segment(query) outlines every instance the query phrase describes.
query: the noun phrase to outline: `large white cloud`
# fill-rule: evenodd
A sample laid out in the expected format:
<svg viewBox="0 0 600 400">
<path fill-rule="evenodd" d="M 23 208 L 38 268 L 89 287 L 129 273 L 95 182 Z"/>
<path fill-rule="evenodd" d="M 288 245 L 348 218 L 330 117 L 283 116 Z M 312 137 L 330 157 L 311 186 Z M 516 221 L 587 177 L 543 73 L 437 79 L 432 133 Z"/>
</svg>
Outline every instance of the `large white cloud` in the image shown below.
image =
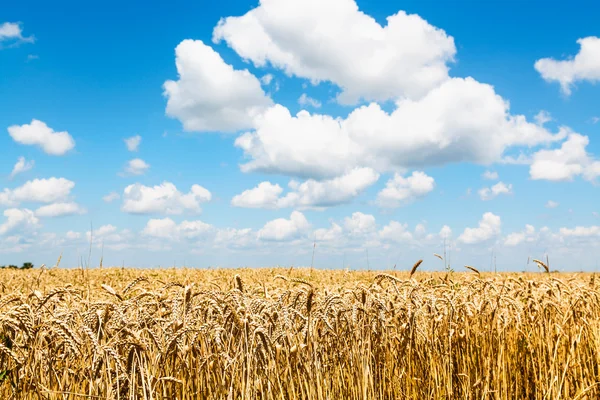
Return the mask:
<svg viewBox="0 0 600 400">
<path fill-rule="evenodd" d="M 401 175 L 396 173 L 393 178 L 386 183 L 386 187 L 379 192 L 377 196 L 377 203 L 383 207 L 397 207 L 409 203 L 430 193 L 435 188 L 435 182 L 433 178 L 420 171 L 414 171 L 411 175 L 405 178 Z"/>
<path fill-rule="evenodd" d="M 176 214 L 180 214 L 186 211 L 193 212 L 201 212 L 200 204 L 211 200 L 212 196 L 208 190 L 197 184 L 192 185 L 190 192 L 186 194 L 180 192 L 174 184 L 169 182 L 164 182 L 161 184 L 150 187 L 138 183 L 127 186 L 124 190 L 123 198 L 122 211 L 134 214 L 148 214 L 153 213 Z"/>
<path fill-rule="evenodd" d="M 24 202 L 28 202 L 51 203 L 64 200 L 68 197 L 71 191 L 74 187 L 75 183 L 64 178 L 58 178 L 53 177 L 46 179 L 35 179 L 27 182 L 21 186 L 14 189 L 4 189 L 0 194 L 0 205 L 9 206 L 14 206 Z"/>
<path fill-rule="evenodd" d="M 179 80 L 175 81 L 168 80 L 164 84 L 164 94 L 168 99 L 166 111 L 167 115 L 180 120 L 187 131 L 225 131 L 232 132 L 252 127 L 252 117 L 271 104 L 271 100 L 264 93 L 259 80 L 247 70 L 236 70 L 231 66 L 225 63 L 219 54 L 199 40 L 185 40 L 176 47 L 176 62 Z"/>
<path fill-rule="evenodd" d="M 560 83 L 561 89 L 564 94 L 570 95 L 573 85 L 578 81 L 587 81 L 595 83 L 600 81 L 600 37 L 589 36 L 591 37 L 582 38 L 576 41 L 580 46 L 580 50 L 575 56 L 565 60 L 558 60 L 551 58 L 544 58 L 536 61 L 535 68 L 541 75 L 543 79 L 550 82 L 555 81 Z"/>
<path fill-rule="evenodd" d="M 536 180 L 563 181 L 569 181 L 578 176 L 582 176 L 586 180 L 593 180 L 600 176 L 600 162 L 587 153 L 586 148 L 589 143 L 589 137 L 578 134 L 570 133 L 566 141 L 562 143 L 560 148 L 549 150 L 540 150 L 533 155 L 530 167 L 530 178 Z"/>
<path fill-rule="evenodd" d="M 332 82 L 344 90 L 338 99 L 345 103 L 353 103 L 361 99 L 382 101 L 406 96 L 420 97 L 448 78 L 448 62 L 453 60 L 456 51 L 453 38 L 416 15 L 409 15 L 402 11 L 387 18 L 387 24 L 383 27 L 372 17 L 361 12 L 354 0 L 262 0 L 259 6 L 240 17 L 229 17 L 221 20 L 213 33 L 213 41 L 225 40 L 242 58 L 252 61 L 256 66 L 265 66 L 267 62 L 291 75 L 309 79 L 314 83 L 325 81 Z"/>
<path fill-rule="evenodd" d="M 501 218 L 498 216 L 490 212 L 486 212 L 481 219 L 477 228 L 466 228 L 463 233 L 459 236 L 458 240 L 463 243 L 468 244 L 477 244 L 491 239 L 499 235 L 501 230 Z"/>
<path fill-rule="evenodd" d="M 30 124 L 19 125 L 15 125 L 8 127 L 8 132 L 15 142 L 25 145 L 35 145 L 41 147 L 44 152 L 50 155 L 62 156 L 75 147 L 75 142 L 69 133 L 65 131 L 61 132 L 56 132 L 41 121 L 34 119 Z"/>
<path fill-rule="evenodd" d="M 294 181 L 289 182 L 290 191 L 285 196 L 281 196 L 283 189 L 278 185 L 267 182 L 260 183 L 257 187 L 245 191 L 233 198 L 231 204 L 238 207 L 255 208 L 319 208 L 333 206 L 349 202 L 378 180 L 379 174 L 369 168 L 356 168 L 339 177 L 319 181 L 310 179 L 302 183 Z"/>
<path fill-rule="evenodd" d="M 19 209 L 13 208 L 11 209 L 4 210 L 3 214 L 6 219 L 0 226 L 0 235 L 4 235 L 10 232 L 17 230 L 22 230 L 31 229 L 35 228 L 39 226 L 39 220 L 31 210 L 25 209 Z"/>
<path fill-rule="evenodd" d="M 298 238 L 307 232 L 310 227 L 310 224 L 304 215 L 300 211 L 295 211 L 290 214 L 290 219 L 280 218 L 267 222 L 262 229 L 258 230 L 258 239 L 266 241 L 286 241 Z"/>
<path fill-rule="evenodd" d="M 543 127 L 526 121 L 525 117 L 509 115 L 507 102 L 496 94 L 492 86 L 480 83 L 471 78 L 453 78 L 434 89 L 421 99 L 399 101 L 395 110 L 389 114 L 375 103 L 357 108 L 345 119 L 301 111 L 293 117 L 287 108 L 277 104 L 255 119 L 255 130 L 242 135 L 234 142 L 250 160 L 241 166 L 243 172 L 255 171 L 316 178 L 339 176 L 356 167 L 370 167 L 379 172 L 401 168 L 419 168 L 427 166 L 464 162 L 488 164 L 500 161 L 507 150 L 517 147 L 539 145 L 563 139 L 567 133 L 562 130 L 554 135 Z"/>
</svg>

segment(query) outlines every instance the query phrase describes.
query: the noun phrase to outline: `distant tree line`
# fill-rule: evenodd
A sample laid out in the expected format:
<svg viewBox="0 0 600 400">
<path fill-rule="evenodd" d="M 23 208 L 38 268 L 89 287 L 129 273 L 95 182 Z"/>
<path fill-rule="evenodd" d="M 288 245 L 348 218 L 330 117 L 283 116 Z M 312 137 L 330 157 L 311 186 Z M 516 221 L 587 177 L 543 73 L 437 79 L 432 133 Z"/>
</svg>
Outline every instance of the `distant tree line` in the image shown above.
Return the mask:
<svg viewBox="0 0 600 400">
<path fill-rule="evenodd" d="M 25 262 L 21 267 L 15 266 L 17 265 L 4 265 L 0 266 L 0 269 L 19 269 L 23 270 L 35 268 L 33 264 L 29 262 Z"/>
</svg>

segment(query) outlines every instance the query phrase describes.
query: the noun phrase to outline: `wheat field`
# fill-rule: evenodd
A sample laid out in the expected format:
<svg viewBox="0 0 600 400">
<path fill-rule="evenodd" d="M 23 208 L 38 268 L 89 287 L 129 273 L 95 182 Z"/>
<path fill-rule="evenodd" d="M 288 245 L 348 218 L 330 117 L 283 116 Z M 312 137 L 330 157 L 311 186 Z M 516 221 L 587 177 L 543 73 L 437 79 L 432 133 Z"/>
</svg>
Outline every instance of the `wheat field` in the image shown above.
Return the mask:
<svg viewBox="0 0 600 400">
<path fill-rule="evenodd" d="M 298 269 L 262 269 L 210 270 L 178 269 L 144 270 L 119 268 L 65 270 L 65 269 L 0 270 L 0 399 L 595 399 L 600 397 L 600 308 L 598 283 L 594 274 L 503 274 L 403 272 L 387 273 Z"/>
</svg>

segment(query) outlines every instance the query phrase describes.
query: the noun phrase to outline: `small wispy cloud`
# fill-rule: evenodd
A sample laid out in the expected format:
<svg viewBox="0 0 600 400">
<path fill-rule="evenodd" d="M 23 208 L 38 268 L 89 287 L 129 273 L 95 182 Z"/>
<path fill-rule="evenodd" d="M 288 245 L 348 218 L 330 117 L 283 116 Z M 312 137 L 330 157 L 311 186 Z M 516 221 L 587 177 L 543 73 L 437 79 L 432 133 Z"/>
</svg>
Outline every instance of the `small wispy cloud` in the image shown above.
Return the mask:
<svg viewBox="0 0 600 400">
<path fill-rule="evenodd" d="M 298 104 L 305 106 L 310 106 L 314 108 L 320 108 L 322 104 L 321 103 L 321 102 L 315 99 L 310 97 L 304 93 L 303 93 L 298 100 Z"/>
</svg>

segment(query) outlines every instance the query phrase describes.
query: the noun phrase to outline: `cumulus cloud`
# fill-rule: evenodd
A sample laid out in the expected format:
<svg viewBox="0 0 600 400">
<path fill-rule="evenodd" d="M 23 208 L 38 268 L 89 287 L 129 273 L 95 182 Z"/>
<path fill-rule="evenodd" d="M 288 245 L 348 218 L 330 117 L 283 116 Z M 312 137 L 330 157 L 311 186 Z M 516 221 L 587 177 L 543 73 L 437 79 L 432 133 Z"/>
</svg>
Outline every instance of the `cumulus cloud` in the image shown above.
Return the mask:
<svg viewBox="0 0 600 400">
<path fill-rule="evenodd" d="M 355 236 L 359 236 L 375 231 L 376 227 L 376 221 L 374 216 L 369 214 L 365 214 L 361 212 L 354 212 L 351 216 L 344 219 L 344 227 L 349 234 Z"/>
<path fill-rule="evenodd" d="M 111 250 L 121 250 L 132 247 L 132 243 L 135 235 L 128 229 L 122 229 L 120 232 L 113 224 L 104 225 L 99 228 L 92 231 L 86 231 L 86 240 L 89 242 L 95 243 L 97 247 L 103 246 Z"/>
<path fill-rule="evenodd" d="M 129 152 L 137 152 L 142 139 L 140 135 L 135 135 L 135 136 L 124 139 L 124 141 Z"/>
<path fill-rule="evenodd" d="M 555 201 L 551 200 L 548 200 L 545 206 L 547 208 L 555 208 L 559 206 L 559 203 Z"/>
<path fill-rule="evenodd" d="M 490 212 L 486 212 L 481 219 L 477 228 L 466 228 L 463 233 L 459 236 L 458 241 L 467 244 L 477 244 L 491 239 L 500 234 L 501 228 L 501 218 L 498 216 Z"/>
<path fill-rule="evenodd" d="M 308 79 L 313 83 L 328 81 L 340 87 L 343 91 L 337 98 L 344 103 L 355 103 L 361 99 L 381 101 L 407 96 L 416 97 L 422 96 L 448 78 L 448 62 L 453 60 L 456 50 L 453 39 L 442 30 L 431 25 L 417 15 L 409 15 L 402 11 L 388 17 L 386 26 L 382 26 L 372 17 L 360 11 L 354 0 L 321 1 L 317 0 L 263 0 L 258 7 L 239 17 L 229 17 L 221 20 L 213 33 L 213 41 L 218 42 L 223 40 L 244 59 L 252 61 L 258 68 L 270 64 L 288 74 Z"/>
<path fill-rule="evenodd" d="M 0 235 L 4 235 L 10 232 L 21 230 L 33 229 L 39 227 L 39 220 L 31 210 L 27 209 L 20 209 L 12 208 L 10 209 L 4 210 L 3 214 L 6 219 L 0 226 Z"/>
<path fill-rule="evenodd" d="M 377 203 L 383 207 L 397 207 L 415 200 L 415 199 L 423 197 L 432 191 L 435 186 L 435 182 L 433 178 L 420 171 L 415 171 L 408 177 L 404 177 L 397 173 L 386 183 L 386 187 L 377 194 Z"/>
<path fill-rule="evenodd" d="M 571 94 L 572 88 L 577 81 L 587 81 L 594 83 L 600 81 L 600 37 L 589 36 L 591 37 L 582 38 L 576 41 L 580 46 L 580 50 L 575 56 L 565 60 L 558 60 L 551 58 L 544 58 L 536 61 L 534 67 L 541 75 L 543 79 L 549 82 L 559 82 L 562 92 L 567 96 Z"/>
<path fill-rule="evenodd" d="M 112 192 L 106 195 L 102 198 L 104 202 L 109 203 L 119 199 L 120 197 L 120 195 L 116 192 Z"/>
<path fill-rule="evenodd" d="M 502 182 L 498 182 L 498 183 L 489 188 L 483 188 L 478 191 L 479 197 L 480 195 L 481 200 L 486 201 L 491 200 L 498 196 L 502 194 L 512 194 L 512 184 L 506 184 Z"/>
<path fill-rule="evenodd" d="M 199 40 L 185 40 L 176 47 L 176 65 L 180 80 L 175 81 L 169 80 L 164 83 L 164 95 L 168 98 L 166 111 L 167 115 L 181 121 L 185 130 L 190 131 L 217 131 L 232 132 L 252 127 L 252 118 L 264 108 L 271 104 L 271 100 L 265 94 L 258 79 L 247 70 L 236 70 L 231 66 L 225 63 L 219 54 Z"/>
<path fill-rule="evenodd" d="M 21 186 L 14 189 L 4 189 L 0 194 L 0 205 L 9 206 L 14 206 L 24 202 L 52 203 L 66 199 L 75 185 L 75 183 L 64 178 L 57 178 L 53 177 L 48 179 L 35 179 L 27 182 Z"/>
<path fill-rule="evenodd" d="M 224 228 L 218 230 L 215 236 L 214 243 L 216 247 L 224 247 L 234 249 L 245 249 L 255 247 L 257 244 L 257 236 L 255 232 L 253 232 L 251 228 L 235 229 L 237 228 Z"/>
<path fill-rule="evenodd" d="M 124 176 L 129 175 L 143 175 L 151 166 L 143 160 L 138 158 L 129 161 L 126 166 L 124 172 L 120 175 Z"/>
<path fill-rule="evenodd" d="M 320 181 L 310 179 L 302 183 L 291 181 L 289 185 L 290 191 L 285 196 L 281 196 L 283 190 L 279 185 L 275 185 L 269 182 L 263 182 L 253 189 L 247 190 L 232 199 L 232 205 L 240 207 L 255 208 L 319 208 L 333 206 L 349 202 L 378 180 L 379 174 L 369 168 L 357 168 L 339 177 Z"/>
<path fill-rule="evenodd" d="M 408 229 L 408 225 L 400 223 L 396 221 L 389 221 L 391 222 L 385 226 L 378 232 L 379 238 L 385 241 L 396 242 L 405 242 L 413 240 L 413 235 Z"/>
<path fill-rule="evenodd" d="M 482 178 L 488 180 L 498 180 L 499 178 L 498 172 L 486 170 L 482 175 Z"/>
<path fill-rule="evenodd" d="M 56 132 L 41 121 L 35 119 L 29 124 L 20 125 L 15 125 L 8 127 L 8 131 L 13 140 L 18 143 L 25 145 L 35 145 L 40 147 L 46 154 L 57 156 L 62 156 L 75 147 L 75 142 L 69 133 L 65 131 L 61 132 Z"/>
<path fill-rule="evenodd" d="M 243 191 L 242 193 L 237 195 L 232 198 L 231 205 L 236 207 L 251 208 L 277 208 L 277 204 L 280 196 L 284 189 L 279 185 L 268 182 L 261 182 L 257 187 Z"/>
<path fill-rule="evenodd" d="M 544 149 L 534 153 L 530 167 L 530 178 L 536 180 L 563 181 L 568 181 L 572 180 L 577 176 L 581 176 L 585 179 L 590 181 L 600 176 L 600 161 L 596 160 L 586 152 L 586 148 L 589 143 L 589 137 L 574 133 L 568 135 L 567 140 L 562 143 L 560 148 L 551 150 Z"/>
<path fill-rule="evenodd" d="M 34 167 L 35 163 L 33 160 L 29 161 L 27 161 L 23 156 L 19 157 L 17 162 L 14 166 L 10 175 L 10 179 L 12 179 L 17 175 L 26 172 L 30 170 Z"/>
<path fill-rule="evenodd" d="M 197 184 L 192 185 L 190 192 L 186 194 L 181 193 L 173 183 L 164 181 L 162 184 L 150 187 L 138 183 L 127 186 L 124 190 L 123 198 L 122 211 L 134 214 L 149 214 L 153 213 L 166 214 L 180 214 L 187 211 L 196 213 L 201 211 L 200 204 L 211 200 L 212 196 L 208 190 Z"/>
<path fill-rule="evenodd" d="M 11 47 L 17 46 L 22 43 L 33 43 L 35 40 L 34 36 L 23 36 L 22 26 L 18 23 L 12 22 L 5 22 L 0 25 L 0 49 L 6 46 Z"/>
<path fill-rule="evenodd" d="M 310 106 L 314 108 L 320 108 L 322 104 L 321 103 L 321 102 L 303 93 L 299 98 L 297 103 L 303 106 Z"/>
<path fill-rule="evenodd" d="M 419 100 L 405 99 L 397 102 L 396 110 L 388 113 L 375 103 L 357 108 L 344 119 L 301 111 L 293 117 L 284 106 L 276 105 L 255 118 L 255 130 L 242 135 L 234 142 L 250 160 L 241 166 L 243 172 L 257 171 L 304 177 L 318 178 L 339 176 L 356 167 L 369 167 L 379 172 L 407 168 L 419 168 L 464 162 L 487 164 L 501 161 L 508 149 L 525 146 L 531 147 L 564 139 L 566 132 L 552 134 L 543 127 L 526 121 L 525 117 L 509 115 L 507 102 L 496 94 L 492 86 L 480 83 L 471 78 L 454 78 L 446 81 Z"/>
<path fill-rule="evenodd" d="M 566 237 L 585 237 L 600 236 L 600 226 L 591 226 L 587 227 L 583 226 L 577 226 L 574 228 L 560 228 L 560 234 Z"/>
<path fill-rule="evenodd" d="M 534 242 L 537 238 L 535 227 L 531 225 L 527 224 L 524 231 L 519 232 L 515 232 L 508 235 L 504 241 L 504 245 L 509 247 L 516 246 L 524 242 Z"/>
<path fill-rule="evenodd" d="M 178 240 L 182 238 L 193 239 L 207 234 L 212 232 L 213 228 L 211 225 L 198 220 L 194 221 L 188 221 L 186 220 L 178 224 L 170 218 L 165 218 L 163 219 L 152 219 L 148 221 L 142 232 L 144 235 L 157 238 L 163 238 L 173 240 Z"/>
<path fill-rule="evenodd" d="M 258 239 L 265 241 L 287 241 L 296 239 L 305 234 L 310 227 L 310 224 L 302 213 L 298 211 L 293 211 L 290 216 L 290 219 L 280 218 L 267 222 L 262 229 L 258 230 Z"/>
<path fill-rule="evenodd" d="M 78 215 L 86 213 L 86 210 L 78 204 L 74 202 L 59 202 L 39 207 L 35 212 L 36 217 L 56 217 L 72 215 Z"/>
</svg>

